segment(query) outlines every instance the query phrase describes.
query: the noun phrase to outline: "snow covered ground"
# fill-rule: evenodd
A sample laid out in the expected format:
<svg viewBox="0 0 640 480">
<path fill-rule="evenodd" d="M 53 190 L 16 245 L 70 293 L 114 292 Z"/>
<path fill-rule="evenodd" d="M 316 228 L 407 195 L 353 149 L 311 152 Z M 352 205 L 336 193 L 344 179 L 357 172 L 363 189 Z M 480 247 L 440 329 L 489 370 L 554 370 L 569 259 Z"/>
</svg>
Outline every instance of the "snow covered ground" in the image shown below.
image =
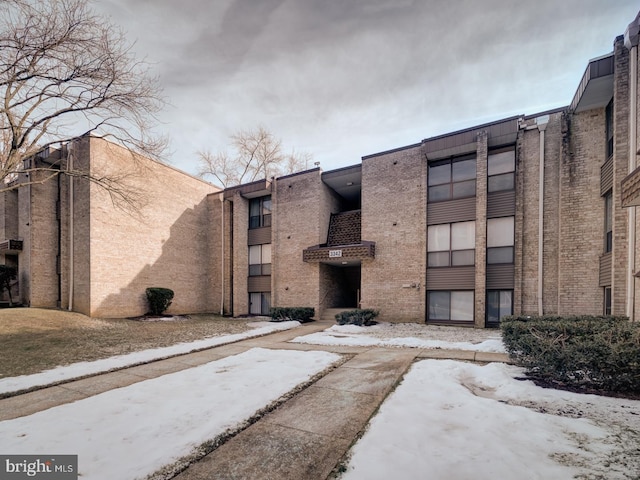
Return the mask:
<svg viewBox="0 0 640 480">
<path fill-rule="evenodd" d="M 200 366 L 148 380 L 24 417 L 0 422 L 0 451 L 4 454 L 41 454 L 54 453 L 78 454 L 80 478 L 105 480 L 142 478 L 192 453 L 202 443 L 240 425 L 262 409 L 338 360 L 338 355 L 326 352 L 306 352 L 262 349 L 254 349 Z"/>
<path fill-rule="evenodd" d="M 437 348 L 483 352 L 505 352 L 501 337 L 500 331 L 494 330 L 481 330 L 452 326 L 442 327 L 411 323 L 381 323 L 376 325 L 365 327 L 349 325 L 336 325 L 324 331 L 294 338 L 292 342 L 322 345 L 397 347 L 424 348 L 433 349 Z"/>
<path fill-rule="evenodd" d="M 523 374 L 519 368 L 497 363 L 484 366 L 449 360 L 425 360 L 415 363 L 396 390 L 386 399 L 379 412 L 372 420 L 366 433 L 352 448 L 350 461 L 342 478 L 346 480 L 370 480 L 396 478 L 406 480 L 417 480 L 572 479 L 637 479 L 640 472 L 640 402 L 540 388 L 531 382 L 515 379 Z"/>
<path fill-rule="evenodd" d="M 472 479 L 588 479 L 627 480 L 640 478 L 640 401 L 585 395 L 543 388 L 519 379 L 524 374 L 520 368 L 502 364 L 481 365 L 447 360 L 423 360 L 415 363 L 396 390 L 386 399 L 362 438 L 354 446 L 344 479 L 461 480 Z M 130 479 L 143 477 L 192 453 L 199 445 L 239 425 L 340 358 L 333 353 L 254 349 L 241 354 L 125 387 L 14 420 L 0 422 L 0 452 L 25 454 L 49 452 L 78 453 L 80 470 L 84 478 Z M 425 348 L 462 348 L 501 351 L 500 332 L 423 325 L 381 324 L 371 327 L 335 326 L 319 334 L 299 337 L 294 341 L 318 344 L 406 346 Z M 133 363 L 178 352 L 160 349 L 140 352 Z M 188 351 L 207 346 L 196 342 L 170 348 Z M 266 324 L 260 328 L 292 328 L 286 324 Z M 228 336 L 208 339 L 213 342 L 229 343 Z M 122 365 L 134 358 L 126 356 L 112 361 Z M 86 371 L 75 365 L 66 375 Z M 60 380 L 59 373 L 41 378 Z"/>
<path fill-rule="evenodd" d="M 191 342 L 186 342 L 166 347 L 145 350 L 95 361 L 81 362 L 66 366 L 59 367 L 35 374 L 0 379 L 0 393 L 16 392 L 34 387 L 42 386 L 126 367 L 145 363 L 163 358 L 238 341 L 244 339 L 256 337 L 279 331 L 286 330 L 300 326 L 300 322 L 271 322 L 265 321 L 251 323 L 253 329 L 237 334 L 217 336 Z"/>
</svg>

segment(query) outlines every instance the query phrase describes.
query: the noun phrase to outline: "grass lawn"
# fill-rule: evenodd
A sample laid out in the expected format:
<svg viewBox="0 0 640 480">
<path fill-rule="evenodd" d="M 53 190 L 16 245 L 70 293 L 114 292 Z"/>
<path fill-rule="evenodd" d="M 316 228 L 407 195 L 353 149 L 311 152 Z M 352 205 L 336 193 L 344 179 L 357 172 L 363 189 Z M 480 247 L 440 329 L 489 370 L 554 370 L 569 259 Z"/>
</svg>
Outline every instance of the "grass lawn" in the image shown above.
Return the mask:
<svg viewBox="0 0 640 480">
<path fill-rule="evenodd" d="M 145 321 L 121 319 L 98 319 L 71 312 L 32 308 L 0 309 L 0 378 L 37 373 L 48 369 L 81 361 L 89 361 L 156 347 L 162 347 L 224 334 L 240 333 L 249 329 L 249 321 L 225 318 L 211 314 L 192 315 L 173 321 Z"/>
</svg>

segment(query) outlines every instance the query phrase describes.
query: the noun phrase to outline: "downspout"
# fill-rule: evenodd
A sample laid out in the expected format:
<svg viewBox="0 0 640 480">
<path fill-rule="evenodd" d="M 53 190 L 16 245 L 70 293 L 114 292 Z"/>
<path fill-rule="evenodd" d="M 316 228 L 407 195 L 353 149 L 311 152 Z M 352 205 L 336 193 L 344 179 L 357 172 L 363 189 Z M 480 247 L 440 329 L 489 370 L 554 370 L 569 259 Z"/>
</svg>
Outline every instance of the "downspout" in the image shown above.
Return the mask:
<svg viewBox="0 0 640 480">
<path fill-rule="evenodd" d="M 69 142 L 67 146 L 67 170 L 69 181 L 69 262 L 68 310 L 73 312 L 74 288 L 74 189 L 73 166 L 73 143 Z"/>
<path fill-rule="evenodd" d="M 225 282 L 225 226 L 224 219 L 225 221 L 224 210 L 224 194 L 222 191 L 220 194 L 221 208 L 222 212 L 221 219 L 221 278 L 221 292 L 220 311 L 220 315 L 223 316 L 224 314 L 224 304 Z"/>
<path fill-rule="evenodd" d="M 637 83 L 638 67 L 638 40 L 640 20 L 640 13 L 628 27 L 625 33 L 624 38 L 625 47 L 629 50 L 630 62 L 629 113 L 630 117 L 629 128 L 629 148 L 628 171 L 629 173 L 636 169 L 637 139 L 637 107 L 638 87 Z M 635 290 L 635 254 L 636 232 L 636 207 L 630 207 L 628 210 L 628 254 L 627 277 L 626 314 L 632 322 L 634 320 Z"/>
<path fill-rule="evenodd" d="M 538 315 L 542 316 L 544 314 L 543 307 L 543 271 L 544 264 L 543 260 L 544 250 L 544 184 L 545 162 L 545 132 L 549 119 L 549 115 L 536 118 L 537 125 L 539 132 L 539 185 L 538 232 L 538 283 L 537 288 L 538 310 Z"/>
</svg>

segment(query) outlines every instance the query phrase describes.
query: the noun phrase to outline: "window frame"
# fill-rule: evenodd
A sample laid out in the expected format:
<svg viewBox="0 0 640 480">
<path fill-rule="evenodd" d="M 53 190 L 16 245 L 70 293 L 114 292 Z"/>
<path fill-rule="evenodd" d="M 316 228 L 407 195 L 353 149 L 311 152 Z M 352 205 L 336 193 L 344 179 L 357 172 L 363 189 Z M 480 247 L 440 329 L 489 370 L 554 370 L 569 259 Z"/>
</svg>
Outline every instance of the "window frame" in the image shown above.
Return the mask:
<svg viewBox="0 0 640 480">
<path fill-rule="evenodd" d="M 613 226 L 613 201 L 612 188 L 603 196 L 604 200 L 604 253 L 608 253 L 612 252 L 613 244 L 613 238 L 612 234 Z"/>
<path fill-rule="evenodd" d="M 271 266 L 272 244 L 268 243 L 269 244 L 250 245 L 248 253 L 249 263 L 249 271 L 248 276 L 252 277 L 255 276 L 266 276 L 271 275 Z M 254 251 L 258 250 L 259 263 L 252 263 L 252 248 Z M 264 263 L 267 248 L 268 246 L 268 263 Z"/>
<path fill-rule="evenodd" d="M 266 196 L 250 199 L 249 204 L 249 229 L 253 229 L 271 226 L 272 199 L 270 194 Z M 251 211 L 253 210 L 257 210 L 258 215 Z"/>
<path fill-rule="evenodd" d="M 499 325 L 501 321 L 501 318 L 507 315 L 513 315 L 514 303 L 514 289 L 492 289 L 487 291 L 486 296 L 485 312 L 486 310 L 486 323 L 490 325 Z M 498 293 L 498 319 L 494 320 L 490 319 L 490 295 Z M 502 294 L 510 294 L 510 302 L 509 313 L 502 313 L 503 301 Z"/>
<path fill-rule="evenodd" d="M 515 147 L 508 147 L 494 150 L 488 152 L 487 161 L 487 192 L 490 193 L 504 191 L 511 191 L 515 190 L 515 169 L 516 165 L 515 156 Z M 512 153 L 512 158 L 513 168 L 509 170 L 501 170 L 496 173 L 491 173 L 492 167 L 491 163 L 492 157 L 505 153 Z M 511 185 L 508 189 L 500 186 L 492 186 L 493 182 L 494 184 L 496 180 L 506 178 L 511 178 Z M 497 166 L 492 168 L 498 168 Z"/>
<path fill-rule="evenodd" d="M 433 161 L 428 164 L 427 193 L 428 202 L 432 203 L 441 202 L 464 198 L 471 198 L 476 196 L 477 192 L 477 160 L 475 154 L 474 154 L 443 160 Z M 473 176 L 462 173 L 456 173 L 454 166 L 463 162 L 468 162 L 473 160 Z M 437 179 L 439 175 L 432 173 L 432 169 L 440 168 L 448 165 L 448 181 L 441 181 Z M 473 182 L 473 194 L 462 194 L 456 193 L 456 187 L 460 188 L 466 185 L 471 185 Z M 447 192 L 447 198 L 431 198 L 435 191 Z M 463 175 L 457 179 L 456 175 Z"/>
<path fill-rule="evenodd" d="M 475 265 L 475 246 L 476 242 L 475 227 L 475 221 L 456 222 L 443 224 L 429 225 L 427 235 L 427 268 L 444 268 Z M 461 226 L 467 223 L 474 235 L 469 239 L 473 245 L 473 248 L 458 248 L 454 249 L 454 242 L 458 241 L 454 235 L 454 226 Z M 448 249 L 433 249 L 434 239 L 437 238 L 435 233 L 432 237 L 431 233 L 443 228 L 448 226 L 448 232 L 447 237 L 448 245 Z M 466 256 L 471 253 L 471 261 L 460 261 Z M 435 261 L 436 258 L 446 259 L 446 265 L 441 261 Z"/>
<path fill-rule="evenodd" d="M 513 264 L 515 259 L 515 216 L 508 216 L 504 217 L 487 218 L 487 237 L 486 260 L 487 265 L 509 264 Z M 510 242 L 507 243 L 491 241 L 490 237 L 495 236 L 490 234 L 490 227 L 494 222 L 505 219 L 511 219 L 513 228 L 511 233 Z M 508 261 L 496 261 L 491 258 L 503 252 L 508 252 L 509 257 Z"/>
<path fill-rule="evenodd" d="M 429 323 L 448 323 L 471 324 L 475 322 L 475 290 L 431 290 L 427 292 L 427 317 L 426 321 Z M 466 303 L 464 306 L 470 306 L 470 310 L 466 316 L 467 318 L 452 319 L 452 312 L 456 311 L 460 311 L 460 308 L 454 308 L 453 303 L 454 296 L 460 296 L 460 294 L 469 295 L 471 296 L 471 301 Z M 446 307 L 436 305 L 432 305 L 431 301 L 435 295 L 441 296 L 448 295 L 448 302 L 446 306 L 447 318 L 433 318 L 432 313 L 437 309 L 441 309 Z"/>
<path fill-rule="evenodd" d="M 614 141 L 613 143 L 614 117 L 614 106 L 613 99 L 607 104 L 605 110 L 605 132 L 606 136 L 605 153 L 605 160 L 607 160 L 613 155 Z"/>
<path fill-rule="evenodd" d="M 269 315 L 270 311 L 271 303 L 271 292 L 249 292 L 248 305 L 249 315 L 257 315 L 262 316 Z M 258 313 L 257 309 L 254 306 L 255 299 L 253 297 L 259 295 L 260 308 Z"/>
</svg>

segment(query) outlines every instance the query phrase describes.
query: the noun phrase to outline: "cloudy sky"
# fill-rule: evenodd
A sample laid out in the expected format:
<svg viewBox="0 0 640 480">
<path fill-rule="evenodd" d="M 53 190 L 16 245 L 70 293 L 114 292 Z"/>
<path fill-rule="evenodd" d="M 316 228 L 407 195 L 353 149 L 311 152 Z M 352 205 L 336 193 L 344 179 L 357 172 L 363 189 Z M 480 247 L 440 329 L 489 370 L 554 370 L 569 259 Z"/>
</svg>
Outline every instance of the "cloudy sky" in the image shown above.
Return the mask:
<svg viewBox="0 0 640 480">
<path fill-rule="evenodd" d="M 435 0 L 98 0 L 95 7 L 127 31 L 138 57 L 146 57 L 160 78 L 169 104 L 162 118 L 163 128 L 171 137 L 170 163 L 192 174 L 197 171 L 197 151 L 223 151 L 229 144 L 229 136 L 235 132 L 263 126 L 282 139 L 285 149 L 311 153 L 325 171 L 358 163 L 362 156 L 415 143 L 429 137 L 518 114 L 532 114 L 569 104 L 590 59 L 610 52 L 616 36 L 622 34 L 638 12 L 638 2 L 629 0 Z"/>
</svg>

